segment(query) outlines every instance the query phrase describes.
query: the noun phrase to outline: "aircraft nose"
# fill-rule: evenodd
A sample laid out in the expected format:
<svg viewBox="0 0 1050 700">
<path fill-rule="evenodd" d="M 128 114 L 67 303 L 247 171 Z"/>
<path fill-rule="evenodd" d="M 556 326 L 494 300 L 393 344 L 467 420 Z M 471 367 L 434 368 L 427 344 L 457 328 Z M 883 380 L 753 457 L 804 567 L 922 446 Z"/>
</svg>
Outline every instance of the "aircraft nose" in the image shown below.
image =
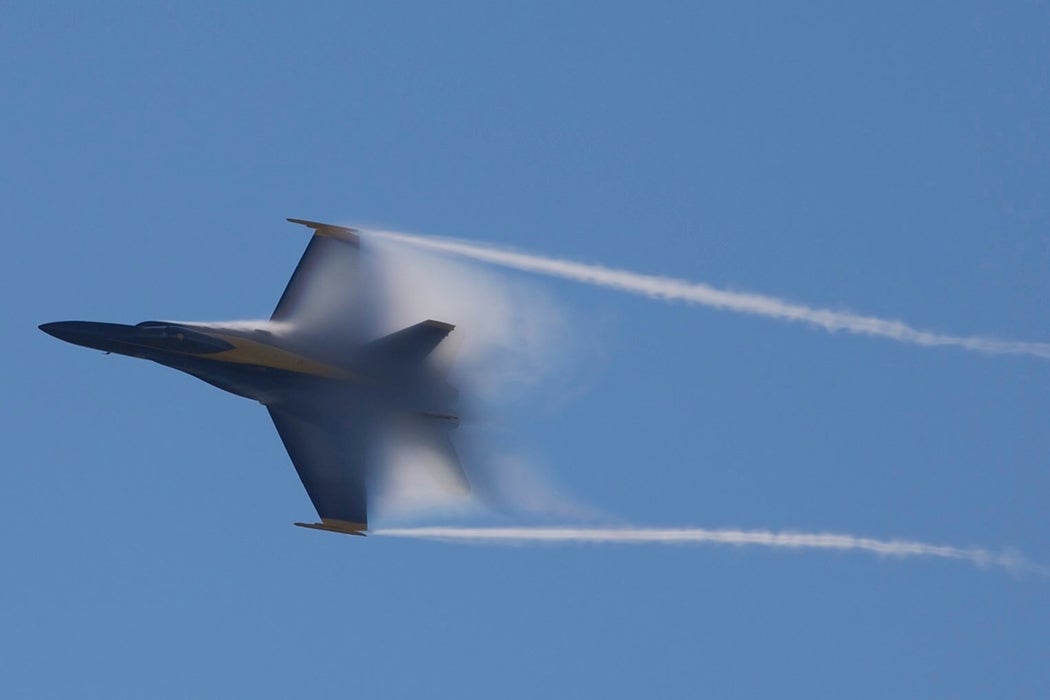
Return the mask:
<svg viewBox="0 0 1050 700">
<path fill-rule="evenodd" d="M 40 330 L 56 338 L 69 342 L 76 342 L 71 339 L 82 333 L 81 327 L 85 322 L 52 322 L 39 325 Z"/>
<path fill-rule="evenodd" d="M 63 341 L 78 345 L 106 351 L 116 350 L 114 344 L 128 337 L 130 327 L 119 324 L 102 323 L 81 321 L 65 321 L 40 324 L 39 329 L 48 334 Z"/>
</svg>

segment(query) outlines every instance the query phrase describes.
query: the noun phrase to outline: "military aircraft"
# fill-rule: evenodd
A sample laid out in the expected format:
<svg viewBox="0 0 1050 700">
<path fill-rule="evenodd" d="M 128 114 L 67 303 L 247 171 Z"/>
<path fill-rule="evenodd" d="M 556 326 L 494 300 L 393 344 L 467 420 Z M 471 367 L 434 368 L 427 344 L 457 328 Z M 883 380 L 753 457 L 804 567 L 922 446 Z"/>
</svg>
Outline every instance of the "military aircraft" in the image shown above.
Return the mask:
<svg viewBox="0 0 1050 700">
<path fill-rule="evenodd" d="M 381 475 L 380 439 L 393 432 L 435 454 L 451 468 L 461 487 L 470 488 L 451 442 L 451 432 L 459 423 L 453 411 L 458 395 L 430 355 L 455 327 L 451 324 L 430 319 L 377 339 L 362 339 L 368 310 L 362 307 L 361 238 L 355 229 L 298 219 L 287 220 L 314 229 L 311 239 L 269 321 L 224 323 L 196 323 L 147 321 L 134 325 L 77 321 L 47 323 L 38 327 L 52 336 L 77 345 L 150 360 L 187 373 L 228 392 L 255 400 L 266 407 L 321 521 L 317 523 L 294 523 L 298 526 L 361 536 L 368 528 L 368 491 Z"/>
</svg>

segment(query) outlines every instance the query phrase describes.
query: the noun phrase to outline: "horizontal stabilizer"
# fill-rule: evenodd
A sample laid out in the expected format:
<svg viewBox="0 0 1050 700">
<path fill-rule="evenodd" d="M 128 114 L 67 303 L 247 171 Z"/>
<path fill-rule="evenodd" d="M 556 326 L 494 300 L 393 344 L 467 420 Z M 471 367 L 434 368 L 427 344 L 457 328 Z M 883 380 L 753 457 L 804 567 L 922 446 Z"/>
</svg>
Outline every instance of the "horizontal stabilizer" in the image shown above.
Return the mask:
<svg viewBox="0 0 1050 700">
<path fill-rule="evenodd" d="M 427 320 L 378 339 L 367 344 L 362 349 L 363 359 L 367 362 L 404 367 L 419 365 L 444 339 L 456 327 L 452 324 L 434 320 Z"/>
</svg>

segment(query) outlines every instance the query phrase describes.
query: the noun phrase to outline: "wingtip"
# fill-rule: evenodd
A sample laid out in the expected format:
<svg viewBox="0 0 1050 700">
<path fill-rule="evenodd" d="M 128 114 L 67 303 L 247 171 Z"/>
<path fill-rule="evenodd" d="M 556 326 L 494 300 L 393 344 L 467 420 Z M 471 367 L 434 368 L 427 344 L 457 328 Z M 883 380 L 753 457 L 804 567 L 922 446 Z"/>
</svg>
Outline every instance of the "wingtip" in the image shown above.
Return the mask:
<svg viewBox="0 0 1050 700">
<path fill-rule="evenodd" d="M 316 523 L 312 523 L 294 522 L 293 525 L 305 528 L 358 536 L 366 536 L 367 523 L 354 523 L 345 521 L 322 518 L 322 522 Z"/>
<path fill-rule="evenodd" d="M 360 243 L 360 233 L 357 229 L 314 221 L 289 217 L 286 220 L 291 223 L 299 224 L 314 229 L 316 235 L 327 236 L 354 243 Z"/>
</svg>

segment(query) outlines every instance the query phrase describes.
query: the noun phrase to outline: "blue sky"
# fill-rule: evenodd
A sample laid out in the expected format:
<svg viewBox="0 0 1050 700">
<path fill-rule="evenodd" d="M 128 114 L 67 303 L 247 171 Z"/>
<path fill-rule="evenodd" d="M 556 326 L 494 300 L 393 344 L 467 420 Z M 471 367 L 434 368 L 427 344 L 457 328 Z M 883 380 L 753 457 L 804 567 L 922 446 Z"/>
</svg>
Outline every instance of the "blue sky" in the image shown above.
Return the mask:
<svg viewBox="0 0 1050 700">
<path fill-rule="evenodd" d="M 789 6 L 556 4 L 155 4 L 12 3 L 0 28 L 0 64 L 5 65 L 0 200 L 5 216 L 5 466 L 0 475 L 3 694 L 22 697 L 455 696 L 1045 697 L 1050 687 L 1050 589 L 1046 580 L 951 561 L 707 546 L 497 546 L 328 535 L 290 527 L 313 512 L 264 410 L 167 369 L 58 344 L 35 325 L 63 319 L 251 318 L 268 316 L 307 240 L 287 215 L 457 237 L 895 319 L 946 333 L 1049 342 L 1050 256 L 1050 12 L 1038 3 L 847 7 L 827 2 Z M 1045 360 L 923 348 L 599 290 L 561 280 L 531 280 L 578 327 L 557 380 L 514 391 L 502 416 L 515 444 L 563 493 L 623 524 L 830 531 L 1022 552 L 1044 565 L 1050 558 L 1044 502 L 1050 486 L 1050 365 Z"/>
</svg>

